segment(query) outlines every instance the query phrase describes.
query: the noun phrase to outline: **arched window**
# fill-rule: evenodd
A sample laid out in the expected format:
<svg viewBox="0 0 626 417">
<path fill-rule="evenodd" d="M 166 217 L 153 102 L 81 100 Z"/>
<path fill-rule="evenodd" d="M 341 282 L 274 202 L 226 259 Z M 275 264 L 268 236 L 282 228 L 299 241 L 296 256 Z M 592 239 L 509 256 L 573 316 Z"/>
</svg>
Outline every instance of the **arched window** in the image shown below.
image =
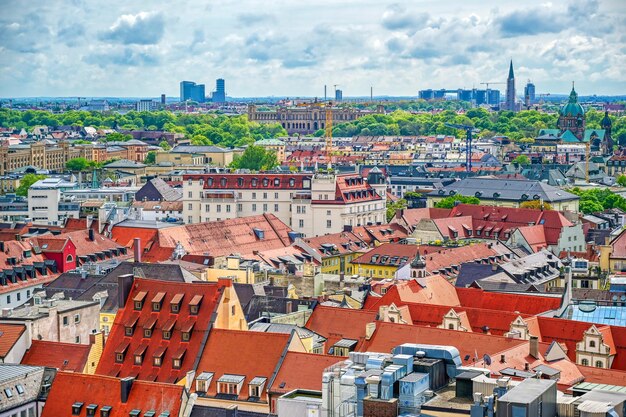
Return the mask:
<svg viewBox="0 0 626 417">
<path fill-rule="evenodd" d="M 454 324 L 453 323 L 449 323 L 448 328 L 448 329 L 453 330 L 455 330 Z"/>
<path fill-rule="evenodd" d="M 73 262 L 73 260 L 74 260 L 72 255 L 70 254 L 68 254 L 66 260 L 66 262 Z"/>
<path fill-rule="evenodd" d="M 589 364 L 589 363 L 588 359 L 582 359 L 581 361 L 581 365 L 586 366 L 590 365 Z"/>
<path fill-rule="evenodd" d="M 596 346 L 595 342 L 596 341 L 593 340 L 589 341 L 589 347 L 591 348 L 595 348 Z"/>
<path fill-rule="evenodd" d="M 601 361 L 596 361 L 595 366 L 598 368 L 603 368 L 603 362 Z"/>
</svg>

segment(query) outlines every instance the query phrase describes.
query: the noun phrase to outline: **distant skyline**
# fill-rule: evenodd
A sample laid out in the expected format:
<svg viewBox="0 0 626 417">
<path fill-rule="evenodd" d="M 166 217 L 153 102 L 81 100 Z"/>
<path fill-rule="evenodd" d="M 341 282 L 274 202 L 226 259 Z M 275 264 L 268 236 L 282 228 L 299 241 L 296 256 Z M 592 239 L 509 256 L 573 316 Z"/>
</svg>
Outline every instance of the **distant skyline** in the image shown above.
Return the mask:
<svg viewBox="0 0 626 417">
<path fill-rule="evenodd" d="M 460 88 L 485 88 L 480 82 L 506 82 L 509 59 L 513 59 L 518 94 L 530 78 L 539 92 L 568 93 L 574 80 L 579 95 L 626 95 L 626 2 L 619 0 L 582 0 L 517 2 L 488 0 L 382 2 L 378 0 L 277 0 L 270 2 L 243 0 L 188 1 L 184 3 L 157 1 L 148 2 L 67 0 L 36 1 L 0 0 L 0 97 L 65 96 L 156 97 L 165 92 L 169 98 L 179 96 L 179 81 L 188 80 L 206 84 L 208 96 L 218 78 L 225 78 L 228 96 L 323 96 L 325 83 L 332 98 L 335 83 L 345 96 L 368 96 L 372 85 L 375 95 L 416 96 L 419 89 Z M 504 84 L 490 86 L 504 91 Z"/>
</svg>

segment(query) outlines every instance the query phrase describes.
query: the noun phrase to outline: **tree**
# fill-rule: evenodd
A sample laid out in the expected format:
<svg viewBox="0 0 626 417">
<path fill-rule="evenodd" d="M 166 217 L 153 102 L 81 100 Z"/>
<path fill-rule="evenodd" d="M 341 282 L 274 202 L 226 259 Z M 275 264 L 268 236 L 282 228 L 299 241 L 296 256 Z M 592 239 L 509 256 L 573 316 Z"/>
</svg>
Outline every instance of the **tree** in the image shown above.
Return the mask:
<svg viewBox="0 0 626 417">
<path fill-rule="evenodd" d="M 469 204 L 476 205 L 480 204 L 480 200 L 476 197 L 472 196 L 465 196 L 459 194 L 450 196 L 444 198 L 435 204 L 435 208 L 453 208 L 457 204 Z"/>
<path fill-rule="evenodd" d="M 623 187 L 626 187 L 626 175 L 622 174 L 623 175 L 619 175 L 616 180 L 617 184 Z"/>
<path fill-rule="evenodd" d="M 407 201 L 404 199 L 397 199 L 399 200 L 395 201 L 388 200 L 386 206 L 386 216 L 387 222 L 391 221 L 395 215 L 397 210 L 399 210 L 403 209 L 407 207 Z"/>
<path fill-rule="evenodd" d="M 21 178 L 19 187 L 16 190 L 16 194 L 22 196 L 27 196 L 29 188 L 36 182 L 43 179 L 48 177 L 45 175 L 39 175 L 30 173 L 26 174 Z"/>
<path fill-rule="evenodd" d="M 521 208 L 537 209 L 552 210 L 553 208 L 550 203 L 544 202 L 543 203 L 539 200 L 532 200 L 530 201 L 521 202 L 520 207 Z"/>
<path fill-rule="evenodd" d="M 115 132 L 116 133 L 111 133 L 104 137 L 101 141 L 106 142 L 125 142 L 133 139 L 132 135 Z"/>
<path fill-rule="evenodd" d="M 513 158 L 512 163 L 517 164 L 524 166 L 525 165 L 530 165 L 531 162 L 527 155 L 518 155 L 514 160 Z"/>
<path fill-rule="evenodd" d="M 93 163 L 85 158 L 81 157 L 68 160 L 66 164 L 66 168 L 70 171 L 75 172 L 86 171 L 93 167 Z"/>
<path fill-rule="evenodd" d="M 157 152 L 155 151 L 149 151 L 146 156 L 145 160 L 144 161 L 145 164 L 155 164 L 156 162 L 156 156 Z"/>
<path fill-rule="evenodd" d="M 160 142 L 159 145 L 163 150 L 167 151 L 171 149 L 171 147 L 167 141 L 164 140 Z"/>
<path fill-rule="evenodd" d="M 270 170 L 279 165 L 275 152 L 266 150 L 262 146 L 249 145 L 246 149 L 241 157 L 234 160 L 230 167 L 241 169 L 248 169 L 256 171 L 263 170 Z"/>
</svg>

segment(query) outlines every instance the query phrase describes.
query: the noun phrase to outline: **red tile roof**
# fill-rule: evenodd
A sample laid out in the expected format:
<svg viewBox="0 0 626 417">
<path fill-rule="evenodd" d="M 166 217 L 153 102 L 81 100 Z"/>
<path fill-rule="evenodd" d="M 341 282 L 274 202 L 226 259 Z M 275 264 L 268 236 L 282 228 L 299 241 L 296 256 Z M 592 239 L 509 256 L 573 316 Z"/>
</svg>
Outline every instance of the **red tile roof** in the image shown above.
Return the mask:
<svg viewBox="0 0 626 417">
<path fill-rule="evenodd" d="M 626 371 L 620 370 L 597 368 L 578 365 L 578 368 L 585 378 L 585 382 L 595 383 L 624 386 L 626 379 Z"/>
<path fill-rule="evenodd" d="M 408 235 L 404 227 L 396 223 L 389 224 L 368 226 L 359 226 L 352 229 L 353 233 L 365 241 L 370 245 L 374 245 L 375 242 L 384 243 L 393 242 L 397 242 L 400 240 L 405 239 Z"/>
<path fill-rule="evenodd" d="M 267 401 L 267 389 L 270 385 L 281 363 L 281 358 L 285 356 L 293 334 L 285 334 L 214 329 L 210 333 L 208 340 L 199 361 L 196 376 L 204 372 L 214 373 L 213 378 L 208 388 L 207 396 L 215 396 L 217 392 L 217 381 L 225 374 L 244 376 L 244 383 L 237 400 L 244 401 L 248 400 L 249 394 L 249 382 L 256 377 L 267 378 L 265 388 L 262 392 L 261 401 Z"/>
<path fill-rule="evenodd" d="M 543 225 L 535 225 L 533 226 L 527 226 L 519 227 L 518 230 L 522 235 L 528 244 L 534 252 L 536 252 L 543 248 L 548 248 L 548 243 L 546 242 L 545 229 Z"/>
<path fill-rule="evenodd" d="M 385 352 L 390 352 L 392 348 L 404 343 L 417 343 L 454 346 L 459 350 L 462 360 L 468 354 L 471 358 L 467 361 L 463 360 L 463 365 L 471 365 L 475 356 L 482 360 L 484 354 L 494 355 L 496 353 L 527 342 L 522 340 L 472 332 L 466 332 L 428 327 L 382 322 L 376 322 L 377 327 L 371 339 L 365 342 L 360 351 Z"/>
<path fill-rule="evenodd" d="M 484 243 L 480 243 L 453 248 L 449 248 L 433 253 L 425 255 L 424 259 L 426 263 L 426 270 L 431 273 L 435 273 L 446 268 L 454 265 L 459 266 L 463 263 L 477 260 L 486 259 L 490 257 L 498 256 L 499 252 L 495 250 L 492 244 Z"/>
<path fill-rule="evenodd" d="M 121 247 L 121 245 L 99 233 L 95 233 L 93 242 L 89 238 L 89 231 L 85 229 L 83 230 L 78 230 L 65 233 L 55 236 L 38 237 L 37 240 L 42 247 L 45 242 L 49 245 L 45 251 L 53 251 L 52 247 L 56 248 L 60 247 L 67 239 L 71 239 L 76 247 L 76 256 L 87 256 L 94 253 Z"/>
<path fill-rule="evenodd" d="M 221 297 L 221 291 L 216 283 L 201 282 L 185 283 L 143 279 L 136 279 L 124 308 L 118 310 L 96 373 L 122 377 L 135 376 L 139 379 L 163 382 L 175 382 L 184 377 L 186 372 L 193 369 L 195 361 L 202 348 L 203 341 L 213 321 L 212 317 Z M 195 295 L 202 295 L 202 301 L 197 316 L 190 313 L 189 302 Z M 152 300 L 159 293 L 165 293 L 161 303 L 161 311 L 155 312 L 152 308 Z M 146 292 L 141 310 L 135 310 L 133 300 L 141 292 Z M 165 348 L 160 366 L 153 366 L 154 353 L 160 348 Z M 189 341 L 182 341 L 183 328 L 190 323 L 194 324 Z M 142 346 L 146 346 L 141 365 L 134 365 L 135 354 Z M 144 337 L 144 326 L 156 318 L 157 320 L 152 329 L 152 337 Z M 182 296 L 179 313 L 171 312 L 170 302 Z M 184 352 L 180 369 L 173 368 L 173 358 Z M 163 329 L 168 324 L 172 326 L 170 340 L 163 339 Z M 125 326 L 134 324 L 133 336 L 125 336 Z M 116 363 L 116 355 L 118 351 L 126 352 L 122 363 Z"/>
<path fill-rule="evenodd" d="M 78 402 L 84 404 L 79 416 L 83 417 L 87 415 L 86 407 L 90 404 L 98 405 L 97 416 L 104 405 L 111 407 L 111 416 L 129 416 L 130 411 L 134 409 L 141 410 L 142 414 L 150 410 L 155 411 L 157 416 L 165 411 L 169 411 L 171 416 L 178 416 L 181 409 L 184 386 L 140 381 L 133 381 L 127 401 L 123 403 L 121 399 L 121 383 L 119 379 L 106 376 L 64 372 L 59 372 L 56 376 L 42 413 L 42 417 L 55 417 L 72 415 L 72 405 Z"/>
<path fill-rule="evenodd" d="M 339 362 L 342 358 L 330 355 L 314 354 L 295 352 L 288 352 L 270 389 L 270 393 L 283 394 L 298 389 L 321 391 L 322 387 L 322 374 L 325 369 Z"/>
<path fill-rule="evenodd" d="M 112 230 L 112 236 L 115 241 L 128 247 L 132 247 L 134 237 L 140 237 L 143 250 L 142 259 L 149 262 L 163 261 L 170 259 L 176 246 L 179 242 L 188 254 L 212 257 L 226 256 L 237 252 L 243 256 L 250 255 L 254 252 L 289 246 L 291 242 L 288 233 L 292 230 L 271 213 L 255 216 L 237 218 L 220 221 L 184 225 L 155 230 L 130 227 L 122 227 L 114 226 Z M 262 231 L 264 235 L 262 239 L 256 236 L 255 229 Z"/>
<path fill-rule="evenodd" d="M 90 350 L 90 345 L 33 340 L 31 346 L 26 352 L 21 362 L 22 365 L 43 366 L 59 369 L 57 370 L 69 371 L 82 373 L 86 366 Z"/>
<path fill-rule="evenodd" d="M 6 356 L 13 348 L 26 329 L 24 325 L 18 324 L 6 324 L 0 323 L 0 358 L 4 359 Z"/>
<path fill-rule="evenodd" d="M 382 199 L 366 180 L 359 174 L 336 175 L 336 181 L 335 202 L 339 202 L 346 204 L 368 201 L 378 201 Z M 313 200 L 312 203 L 326 204 L 327 200 Z"/>
<path fill-rule="evenodd" d="M 420 249 L 420 246 L 407 244 L 393 243 L 385 243 L 372 249 L 355 259 L 351 261 L 353 264 L 372 265 L 389 266 L 400 267 L 409 263 L 413 260 Z"/>
<path fill-rule="evenodd" d="M 322 306 L 317 306 L 309 318 L 305 327 L 327 338 L 326 345 L 326 351 L 341 339 L 353 339 L 359 342 L 356 349 L 358 350 L 364 340 L 366 324 L 375 321 L 377 315 L 377 311 L 369 311 L 348 309 Z"/>
<path fill-rule="evenodd" d="M 301 239 L 303 242 L 320 253 L 323 258 L 329 256 L 334 256 L 357 252 L 362 252 L 368 250 L 367 242 L 352 232 L 340 232 L 321 236 Z M 323 245 L 334 245 L 333 250 L 325 250 Z"/>
<path fill-rule="evenodd" d="M 514 296 L 502 293 L 489 292 L 478 289 L 455 287 L 456 291 L 462 306 L 469 307 L 512 312 L 517 312 L 534 315 L 556 309 L 561 305 L 561 297 L 556 297 L 538 296 L 517 294 Z"/>
<path fill-rule="evenodd" d="M 379 298 L 372 297 L 368 297 L 365 302 L 364 309 L 374 310 L 378 310 L 380 306 L 394 304 L 398 306 L 413 302 L 411 303 L 433 304 L 443 306 L 460 306 L 459 299 L 457 295 L 455 287 L 451 284 L 441 275 L 432 275 L 415 280 L 400 281 L 395 285 L 389 288 L 384 296 Z"/>
</svg>

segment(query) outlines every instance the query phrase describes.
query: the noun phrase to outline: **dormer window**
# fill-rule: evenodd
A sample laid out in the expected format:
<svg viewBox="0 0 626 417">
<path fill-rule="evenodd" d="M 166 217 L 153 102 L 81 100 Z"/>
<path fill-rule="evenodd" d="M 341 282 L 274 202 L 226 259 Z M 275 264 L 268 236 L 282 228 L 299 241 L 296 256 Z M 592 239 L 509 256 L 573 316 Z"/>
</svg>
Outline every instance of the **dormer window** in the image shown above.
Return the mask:
<svg viewBox="0 0 626 417">
<path fill-rule="evenodd" d="M 258 183 L 258 179 L 256 178 L 252 178 L 251 182 L 251 186 L 253 187 L 257 187 Z"/>
<path fill-rule="evenodd" d="M 210 372 L 202 372 L 196 379 L 196 392 L 201 393 L 206 393 L 208 390 L 211 382 L 214 375 L 214 373 Z"/>
<path fill-rule="evenodd" d="M 220 179 L 220 183 L 221 187 L 225 187 L 227 184 L 227 178 L 223 177 Z"/>
<path fill-rule="evenodd" d="M 269 185 L 269 179 L 267 178 L 263 178 L 263 181 L 262 182 L 264 187 L 268 187 Z"/>
<path fill-rule="evenodd" d="M 181 369 L 182 365 L 186 351 L 186 347 L 181 347 L 173 354 L 172 359 L 172 368 L 177 369 Z"/>
<path fill-rule="evenodd" d="M 148 293 L 144 291 L 140 291 L 133 299 L 134 305 L 134 309 L 137 310 L 141 310 L 143 307 L 144 300 L 147 294 Z"/>
<path fill-rule="evenodd" d="M 170 309 L 172 313 L 176 313 L 176 314 L 180 312 L 180 307 L 184 294 L 179 293 L 174 296 L 170 302 Z"/>
<path fill-rule="evenodd" d="M 279 178 L 275 178 L 274 181 L 274 186 L 276 187 L 280 186 L 280 180 Z"/>
<path fill-rule="evenodd" d="M 250 381 L 249 386 L 249 397 L 256 398 L 260 398 L 267 381 L 267 378 L 263 377 L 255 377 Z"/>
<path fill-rule="evenodd" d="M 153 365 L 156 366 L 161 366 L 162 364 L 164 355 L 167 349 L 167 346 L 160 346 L 160 347 L 156 349 L 153 355 Z"/>
<path fill-rule="evenodd" d="M 199 309 L 202 299 L 202 295 L 197 294 L 193 297 L 189 304 L 190 312 L 191 315 L 197 315 L 199 311 Z"/>
<path fill-rule="evenodd" d="M 195 322 L 193 321 L 188 321 L 183 325 L 181 329 L 182 335 L 181 337 L 182 341 L 186 342 L 190 340 L 193 329 Z"/>
<path fill-rule="evenodd" d="M 149 338 L 152 336 L 153 330 L 157 321 L 157 317 L 155 316 L 151 316 L 144 324 L 143 328 L 144 332 L 144 336 L 145 338 Z"/>
<path fill-rule="evenodd" d="M 115 356 L 117 364 L 118 363 L 123 363 L 124 361 L 125 355 L 130 344 L 130 342 L 126 341 L 121 344 L 118 347 L 115 351 Z"/>
<path fill-rule="evenodd" d="M 140 365 L 142 364 L 145 353 L 148 347 L 148 343 L 144 342 L 135 350 L 134 355 L 134 364 L 136 365 Z"/>
<path fill-rule="evenodd" d="M 72 415 L 76 415 L 77 416 L 81 414 L 82 408 L 84 404 L 81 402 L 74 402 L 72 406 Z"/>
<path fill-rule="evenodd" d="M 295 187 L 295 180 L 294 178 L 290 178 L 289 181 L 289 186 L 291 187 Z"/>
<path fill-rule="evenodd" d="M 152 311 L 157 312 L 161 311 L 161 308 L 163 300 L 165 296 L 165 292 L 158 292 L 152 300 Z"/>
<path fill-rule="evenodd" d="M 112 409 L 112 407 L 110 406 L 103 406 L 100 411 L 100 417 L 110 417 L 110 413 Z"/>
<path fill-rule="evenodd" d="M 134 329 L 139 318 L 139 314 L 135 313 L 134 315 L 130 317 L 124 325 L 125 329 L 125 336 L 132 336 L 134 333 Z"/>
<path fill-rule="evenodd" d="M 134 409 L 129 412 L 129 417 L 139 417 L 141 412 L 142 411 L 138 409 Z"/>
<path fill-rule="evenodd" d="M 164 340 L 168 340 L 171 339 L 172 331 L 176 322 L 175 318 L 171 318 L 163 325 L 162 332 L 162 336 Z"/>
<path fill-rule="evenodd" d="M 207 180 L 207 184 L 209 187 L 213 186 L 214 179 L 211 177 L 210 176 Z"/>
<path fill-rule="evenodd" d="M 96 411 L 98 406 L 95 404 L 89 404 L 86 408 L 86 415 L 89 416 L 94 416 L 96 415 Z"/>
<path fill-rule="evenodd" d="M 217 390 L 218 394 L 224 394 L 238 396 L 239 394 L 245 378 L 244 376 L 238 375 L 225 374 L 217 380 Z"/>
</svg>

